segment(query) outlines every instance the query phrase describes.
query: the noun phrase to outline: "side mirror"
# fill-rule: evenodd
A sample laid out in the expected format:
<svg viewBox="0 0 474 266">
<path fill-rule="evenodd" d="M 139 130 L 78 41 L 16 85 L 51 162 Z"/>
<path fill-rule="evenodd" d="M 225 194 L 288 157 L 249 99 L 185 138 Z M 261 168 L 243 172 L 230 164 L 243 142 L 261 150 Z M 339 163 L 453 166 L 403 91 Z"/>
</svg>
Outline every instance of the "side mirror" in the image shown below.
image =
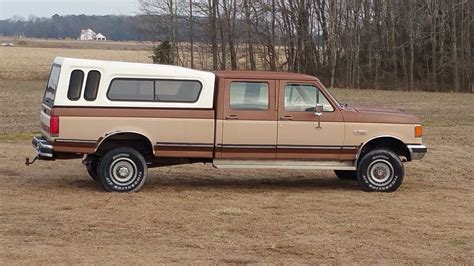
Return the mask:
<svg viewBox="0 0 474 266">
<path fill-rule="evenodd" d="M 316 104 L 315 111 L 315 115 L 317 116 L 321 116 L 323 111 L 323 107 L 325 107 L 321 104 Z"/>
<path fill-rule="evenodd" d="M 318 126 L 316 128 L 320 129 L 321 127 L 321 117 L 323 113 L 322 114 L 323 110 L 323 107 L 325 107 L 321 104 L 316 104 L 315 111 L 315 116 L 319 117 L 318 118 Z"/>
</svg>

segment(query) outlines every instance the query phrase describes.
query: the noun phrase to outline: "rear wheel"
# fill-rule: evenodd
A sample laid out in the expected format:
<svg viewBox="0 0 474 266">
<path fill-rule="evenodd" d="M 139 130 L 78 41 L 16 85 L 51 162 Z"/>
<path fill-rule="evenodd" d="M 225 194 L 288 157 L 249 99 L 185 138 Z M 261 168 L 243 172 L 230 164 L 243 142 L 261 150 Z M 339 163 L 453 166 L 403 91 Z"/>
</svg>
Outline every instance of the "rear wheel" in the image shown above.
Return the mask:
<svg viewBox="0 0 474 266">
<path fill-rule="evenodd" d="M 116 148 L 106 153 L 100 162 L 98 168 L 98 175 L 101 183 L 104 189 L 111 192 L 133 192 L 137 191 L 142 187 L 146 180 L 147 174 L 147 165 L 142 155 L 132 148 L 123 147 L 125 148 Z"/>
<path fill-rule="evenodd" d="M 335 173 L 338 178 L 342 180 L 357 180 L 357 171 L 353 170 L 334 170 Z"/>
<path fill-rule="evenodd" d="M 357 170 L 358 181 L 363 190 L 370 192 L 374 191 L 385 192 L 391 192 L 397 190 L 402 183 L 404 178 L 404 167 L 399 157 L 391 151 L 383 149 L 379 149 L 370 152 L 363 156 L 360 161 Z"/>
<path fill-rule="evenodd" d="M 84 161 L 87 171 L 90 176 L 90 177 L 96 181 L 98 181 L 98 168 L 100 157 L 96 155 L 92 154 L 88 154 L 90 155 L 87 155 Z"/>
</svg>

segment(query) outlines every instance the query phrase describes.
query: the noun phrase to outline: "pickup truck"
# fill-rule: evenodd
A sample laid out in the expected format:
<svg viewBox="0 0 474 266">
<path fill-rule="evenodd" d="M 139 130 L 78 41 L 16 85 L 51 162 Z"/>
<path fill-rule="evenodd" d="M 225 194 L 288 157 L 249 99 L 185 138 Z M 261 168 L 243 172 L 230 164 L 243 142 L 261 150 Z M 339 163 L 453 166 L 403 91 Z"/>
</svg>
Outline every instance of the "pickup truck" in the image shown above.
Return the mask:
<svg viewBox="0 0 474 266">
<path fill-rule="evenodd" d="M 288 169 L 332 169 L 339 178 L 357 180 L 364 191 L 394 192 L 402 183 L 404 176 L 404 162 L 421 159 L 428 150 L 422 141 L 422 125 L 417 117 L 397 111 L 354 106 L 339 103 L 316 77 L 292 73 L 248 71 L 224 71 L 206 72 L 176 66 L 89 60 L 58 57 L 54 60 L 43 98 L 40 115 L 41 135 L 33 137 L 32 143 L 38 155 L 33 159 L 57 160 L 82 158 L 89 175 L 107 191 L 125 192 L 138 191 L 146 181 L 148 168 L 193 163 L 210 163 L 217 168 Z M 27 157 L 26 164 L 32 164 Z"/>
</svg>

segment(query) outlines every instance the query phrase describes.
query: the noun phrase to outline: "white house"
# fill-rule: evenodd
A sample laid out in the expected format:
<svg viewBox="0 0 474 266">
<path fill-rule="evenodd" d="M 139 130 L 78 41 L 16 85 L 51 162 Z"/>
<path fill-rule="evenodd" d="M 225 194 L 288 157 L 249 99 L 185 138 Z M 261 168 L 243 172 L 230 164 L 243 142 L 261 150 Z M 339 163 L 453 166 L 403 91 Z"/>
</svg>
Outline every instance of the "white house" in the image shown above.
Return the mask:
<svg viewBox="0 0 474 266">
<path fill-rule="evenodd" d="M 105 41 L 106 41 L 106 37 L 102 34 L 101 33 L 97 33 L 94 39 L 94 40 Z"/>
<path fill-rule="evenodd" d="M 82 29 L 80 35 L 79 40 L 84 40 L 88 41 L 93 40 L 105 41 L 108 39 L 103 34 L 94 32 L 92 29 L 88 28 L 89 29 Z"/>
</svg>

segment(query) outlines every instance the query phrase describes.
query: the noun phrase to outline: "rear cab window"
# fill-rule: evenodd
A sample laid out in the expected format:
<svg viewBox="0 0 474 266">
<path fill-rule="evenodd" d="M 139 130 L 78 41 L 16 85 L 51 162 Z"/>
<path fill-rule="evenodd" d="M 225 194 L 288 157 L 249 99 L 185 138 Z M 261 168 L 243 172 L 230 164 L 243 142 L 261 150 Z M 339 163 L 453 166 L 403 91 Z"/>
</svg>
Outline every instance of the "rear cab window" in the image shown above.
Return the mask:
<svg viewBox="0 0 474 266">
<path fill-rule="evenodd" d="M 43 103 L 49 107 L 53 107 L 54 103 L 55 95 L 59 80 L 60 73 L 61 69 L 61 66 L 57 64 L 53 64 L 45 91 L 43 99 Z"/>
<path fill-rule="evenodd" d="M 269 87 L 268 83 L 258 82 L 232 82 L 230 88 L 230 109 L 235 110 L 240 110 L 261 111 L 268 110 L 269 106 Z"/>
</svg>

